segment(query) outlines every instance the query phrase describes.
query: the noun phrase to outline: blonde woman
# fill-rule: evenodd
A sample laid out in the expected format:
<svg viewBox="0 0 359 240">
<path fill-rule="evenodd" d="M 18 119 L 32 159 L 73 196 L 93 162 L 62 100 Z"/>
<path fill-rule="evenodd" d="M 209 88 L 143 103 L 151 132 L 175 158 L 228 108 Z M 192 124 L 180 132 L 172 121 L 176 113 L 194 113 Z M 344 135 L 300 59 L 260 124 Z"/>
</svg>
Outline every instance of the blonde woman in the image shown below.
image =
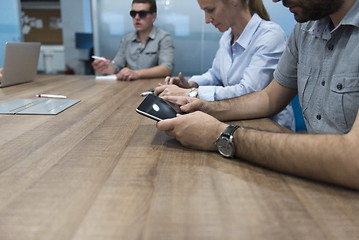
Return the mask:
<svg viewBox="0 0 359 240">
<path fill-rule="evenodd" d="M 178 77 L 166 77 L 164 85 L 156 88 L 155 94 L 162 96 L 171 96 L 175 95 L 197 97 L 209 101 L 221 100 L 235 97 L 261 90 L 267 86 L 273 78 L 273 73 L 282 54 L 286 45 L 286 37 L 284 31 L 276 24 L 270 21 L 269 16 L 263 4 L 262 0 L 198 0 L 199 5 L 205 14 L 205 20 L 207 24 L 211 24 L 223 33 L 219 43 L 219 48 L 213 61 L 212 66 L 207 72 L 201 75 L 191 77 L 188 82 L 180 73 Z M 288 106 L 287 108 L 272 118 L 282 125 L 294 130 L 294 119 L 292 107 Z"/>
</svg>

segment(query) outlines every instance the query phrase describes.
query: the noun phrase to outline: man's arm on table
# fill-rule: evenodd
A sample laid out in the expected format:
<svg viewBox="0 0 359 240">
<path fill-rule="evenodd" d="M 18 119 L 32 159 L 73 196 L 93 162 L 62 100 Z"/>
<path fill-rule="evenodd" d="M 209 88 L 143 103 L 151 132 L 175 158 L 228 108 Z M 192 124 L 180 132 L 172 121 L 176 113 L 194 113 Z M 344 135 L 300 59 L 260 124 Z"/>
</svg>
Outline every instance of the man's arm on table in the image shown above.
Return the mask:
<svg viewBox="0 0 359 240">
<path fill-rule="evenodd" d="M 358 176 L 359 170 L 359 150 L 358 146 L 359 138 L 359 113 L 351 131 L 347 134 L 340 135 L 320 134 L 316 135 L 308 134 L 284 133 L 276 133 L 244 128 L 239 128 L 234 134 L 235 155 L 239 158 L 282 172 L 345 186 L 359 190 L 359 180 Z M 215 140 L 224 131 L 228 124 L 220 122 L 211 116 L 202 112 L 196 112 L 179 116 L 179 117 L 158 122 L 157 129 L 166 131 L 170 135 L 175 136 L 183 145 L 191 148 L 205 150 L 216 151 Z"/>
<path fill-rule="evenodd" d="M 267 167 L 283 172 L 304 177 L 337 184 L 357 189 L 359 189 L 359 178 L 357 177 L 359 172 L 359 150 L 358 146 L 359 138 L 359 113 L 352 129 L 348 134 L 337 135 L 329 134 L 298 134 L 292 133 L 288 134 L 282 133 L 273 133 L 241 128 L 236 131 L 234 140 L 236 148 L 236 156 Z"/>
<path fill-rule="evenodd" d="M 359 149 L 357 145 L 359 141 L 359 112 L 351 131 L 347 134 L 338 135 L 326 134 L 316 134 L 275 133 L 243 128 L 238 129 L 234 134 L 234 142 L 236 150 L 235 155 L 240 158 L 275 170 L 295 175 L 359 189 L 359 180 L 358 176 L 359 170 Z M 196 112 L 189 114 L 158 122 L 158 128 L 165 131 L 170 135 L 174 136 L 185 146 L 197 149 L 216 151 L 215 141 L 228 125 L 220 122 L 214 118 L 202 112 Z M 229 100 L 227 104 L 233 108 L 234 112 L 230 113 L 216 108 L 222 105 L 230 112 L 231 107 L 227 107 L 224 100 L 219 106 L 215 103 L 210 104 L 195 100 L 186 107 L 198 107 L 223 120 L 232 120 L 242 118 L 252 118 L 265 117 L 265 114 L 259 116 L 255 109 L 271 114 L 277 111 L 272 102 L 281 102 L 280 98 L 271 96 L 270 92 L 285 92 L 284 98 L 289 97 L 294 94 L 289 90 L 278 88 L 277 83 L 272 83 L 263 91 L 239 98 Z M 267 106 L 259 106 L 258 101 L 267 104 Z M 279 104 L 285 105 L 286 100 Z M 206 129 L 200 132 L 199 129 Z"/>
<path fill-rule="evenodd" d="M 285 108 L 296 94 L 296 90 L 285 87 L 281 85 L 274 79 L 264 90 L 247 94 L 239 97 L 218 101 L 209 102 L 204 100 L 188 98 L 168 97 L 163 98 L 167 100 L 182 105 L 180 109 L 184 112 L 202 111 L 211 115 L 220 120 L 225 121 L 269 117 L 276 114 Z"/>
<path fill-rule="evenodd" d="M 152 78 L 167 77 L 165 76 L 171 75 L 171 72 L 167 67 L 163 66 L 155 66 L 155 67 L 144 69 L 136 70 L 132 70 L 128 68 L 124 68 L 118 73 L 116 75 L 118 80 L 127 80 L 127 81 L 139 79 Z"/>
</svg>

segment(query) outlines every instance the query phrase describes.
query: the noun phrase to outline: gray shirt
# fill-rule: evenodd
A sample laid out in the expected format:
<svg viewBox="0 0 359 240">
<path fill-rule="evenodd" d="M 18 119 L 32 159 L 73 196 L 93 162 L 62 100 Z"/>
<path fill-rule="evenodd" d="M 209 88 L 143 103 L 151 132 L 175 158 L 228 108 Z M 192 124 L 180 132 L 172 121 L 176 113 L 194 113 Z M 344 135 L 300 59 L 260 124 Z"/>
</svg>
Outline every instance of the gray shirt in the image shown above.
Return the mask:
<svg viewBox="0 0 359 240">
<path fill-rule="evenodd" d="M 356 1 L 351 9 L 337 27 L 332 29 L 332 24 L 329 18 L 318 20 L 296 25 L 289 39 L 287 48 L 280 59 L 278 66 L 274 74 L 274 78 L 282 85 L 292 88 L 298 89 L 298 94 L 308 132 L 313 133 L 345 133 L 349 132 L 355 120 L 359 105 L 359 1 Z"/>
<path fill-rule="evenodd" d="M 130 69 L 135 70 L 150 68 L 159 65 L 167 67 L 172 72 L 174 65 L 174 47 L 173 43 L 172 38 L 169 33 L 155 27 L 154 26 L 146 43 L 145 44 L 141 44 L 136 32 L 130 33 L 124 36 L 121 41 L 119 49 L 112 63 L 118 71 L 125 67 L 129 67 Z"/>
</svg>

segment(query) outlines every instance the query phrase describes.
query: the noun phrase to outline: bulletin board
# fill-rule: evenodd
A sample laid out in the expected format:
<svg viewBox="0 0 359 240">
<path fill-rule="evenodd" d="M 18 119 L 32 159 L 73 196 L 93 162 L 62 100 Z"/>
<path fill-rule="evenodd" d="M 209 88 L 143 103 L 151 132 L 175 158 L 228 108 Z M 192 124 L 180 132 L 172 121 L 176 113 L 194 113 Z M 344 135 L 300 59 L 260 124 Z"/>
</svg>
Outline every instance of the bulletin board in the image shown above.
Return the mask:
<svg viewBox="0 0 359 240">
<path fill-rule="evenodd" d="M 40 42 L 43 44 L 56 44 L 63 45 L 62 34 L 61 14 L 60 9 L 22 9 L 22 30 L 25 42 Z"/>
</svg>

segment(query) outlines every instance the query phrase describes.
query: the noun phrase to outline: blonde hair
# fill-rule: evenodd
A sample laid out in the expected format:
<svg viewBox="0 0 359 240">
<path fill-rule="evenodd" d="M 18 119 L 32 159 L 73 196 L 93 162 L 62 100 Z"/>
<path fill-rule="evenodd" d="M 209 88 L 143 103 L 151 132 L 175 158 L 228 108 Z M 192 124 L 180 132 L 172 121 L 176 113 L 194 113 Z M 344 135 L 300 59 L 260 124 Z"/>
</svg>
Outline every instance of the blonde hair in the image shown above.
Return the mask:
<svg viewBox="0 0 359 240">
<path fill-rule="evenodd" d="M 270 18 L 268 13 L 262 1 L 263 0 L 241 0 L 242 4 L 243 7 L 249 9 L 251 15 L 255 14 L 255 13 L 259 15 L 263 20 L 270 21 Z M 222 2 L 227 3 L 231 0 L 222 0 Z"/>
<path fill-rule="evenodd" d="M 257 14 L 264 20 L 270 21 L 270 18 L 268 13 L 262 1 L 263 0 L 242 0 L 242 2 L 244 6 L 247 5 L 252 15 L 255 13 Z"/>
</svg>

